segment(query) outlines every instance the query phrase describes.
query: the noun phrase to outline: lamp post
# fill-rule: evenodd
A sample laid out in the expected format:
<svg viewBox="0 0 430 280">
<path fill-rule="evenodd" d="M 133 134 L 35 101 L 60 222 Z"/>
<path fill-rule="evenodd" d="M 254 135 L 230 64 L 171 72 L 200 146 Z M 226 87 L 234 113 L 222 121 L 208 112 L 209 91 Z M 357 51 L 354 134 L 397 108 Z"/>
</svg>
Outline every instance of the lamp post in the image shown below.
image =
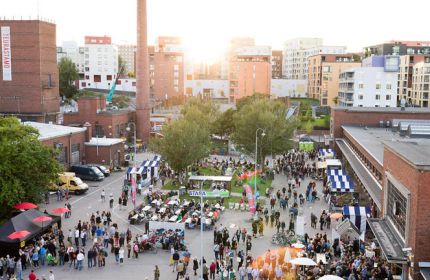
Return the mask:
<svg viewBox="0 0 430 280">
<path fill-rule="evenodd" d="M 136 167 L 136 124 L 134 122 L 130 122 L 127 127 L 126 130 L 130 132 L 131 128 L 130 129 L 130 125 L 133 125 L 134 127 L 134 150 L 133 163 L 133 167 Z"/>
<path fill-rule="evenodd" d="M 258 151 L 258 131 L 261 130 L 262 132 L 261 136 L 264 137 L 265 135 L 265 130 L 261 128 L 257 128 L 256 130 L 255 150 L 255 166 L 254 183 L 254 194 L 255 200 L 254 202 L 256 206 L 257 200 L 257 169 Z"/>
</svg>

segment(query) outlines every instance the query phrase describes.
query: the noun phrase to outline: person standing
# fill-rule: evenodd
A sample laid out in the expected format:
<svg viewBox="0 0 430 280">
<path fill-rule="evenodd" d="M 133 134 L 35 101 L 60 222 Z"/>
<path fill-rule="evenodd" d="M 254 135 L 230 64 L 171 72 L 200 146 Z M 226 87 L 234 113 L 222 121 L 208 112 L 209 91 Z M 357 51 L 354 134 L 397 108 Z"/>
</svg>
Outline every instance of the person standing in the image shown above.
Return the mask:
<svg viewBox="0 0 430 280">
<path fill-rule="evenodd" d="M 49 275 L 49 280 L 55 280 L 55 277 L 52 270 L 51 272 L 50 270 Z"/>
<path fill-rule="evenodd" d="M 22 280 L 22 265 L 21 258 L 18 258 L 17 262 L 15 264 L 15 275 L 17 280 Z"/>
<path fill-rule="evenodd" d="M 194 275 L 197 275 L 197 271 L 199 267 L 199 264 L 197 258 L 194 258 L 193 261 L 193 265 Z"/>
<path fill-rule="evenodd" d="M 106 201 L 106 194 L 104 190 L 104 188 L 101 193 L 101 201 L 104 202 Z"/>
<path fill-rule="evenodd" d="M 160 271 L 157 264 L 156 266 L 155 264 L 154 275 L 154 280 L 159 280 L 160 276 Z"/>
<path fill-rule="evenodd" d="M 36 280 L 37 278 L 36 273 L 35 275 L 34 270 L 31 270 L 31 271 L 28 277 L 29 279 L 30 280 Z"/>
<path fill-rule="evenodd" d="M 76 258 L 77 260 L 77 268 L 78 270 L 82 270 L 84 258 L 84 253 L 83 255 L 82 251 L 78 251 L 80 252 L 78 253 Z"/>
<path fill-rule="evenodd" d="M 124 247 L 120 247 L 119 252 L 119 261 L 121 265 L 124 261 Z"/>
</svg>

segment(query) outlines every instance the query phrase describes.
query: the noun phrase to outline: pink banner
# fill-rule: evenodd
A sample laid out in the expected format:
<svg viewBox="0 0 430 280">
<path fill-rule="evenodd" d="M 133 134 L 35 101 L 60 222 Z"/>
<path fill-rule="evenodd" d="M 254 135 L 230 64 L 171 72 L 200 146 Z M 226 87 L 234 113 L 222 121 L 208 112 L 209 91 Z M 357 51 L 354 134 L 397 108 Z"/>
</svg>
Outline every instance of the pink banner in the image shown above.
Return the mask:
<svg viewBox="0 0 430 280">
<path fill-rule="evenodd" d="M 255 202 L 254 200 L 254 196 L 252 192 L 251 187 L 249 185 L 245 184 L 244 187 L 248 201 L 249 209 L 252 214 L 254 214 L 256 210 Z"/>
<path fill-rule="evenodd" d="M 258 174 L 262 172 L 259 170 L 256 171 L 251 171 L 244 173 L 239 176 L 241 180 L 248 179 L 250 177 L 255 176 L 253 175 Z"/>
<path fill-rule="evenodd" d="M 132 187 L 132 193 L 131 191 L 132 197 L 132 202 L 135 207 L 136 199 L 136 191 L 137 187 L 136 178 L 136 174 L 133 174 L 131 179 Z"/>
</svg>

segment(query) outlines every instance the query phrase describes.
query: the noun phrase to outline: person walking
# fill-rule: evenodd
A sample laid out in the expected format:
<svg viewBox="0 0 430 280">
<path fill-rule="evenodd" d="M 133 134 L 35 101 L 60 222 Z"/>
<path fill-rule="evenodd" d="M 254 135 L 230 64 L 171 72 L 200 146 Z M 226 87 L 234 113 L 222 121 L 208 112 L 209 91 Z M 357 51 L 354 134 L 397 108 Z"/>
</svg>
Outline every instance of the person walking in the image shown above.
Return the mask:
<svg viewBox="0 0 430 280">
<path fill-rule="evenodd" d="M 78 252 L 76 259 L 77 259 L 77 268 L 78 270 L 82 270 L 83 267 L 84 255 L 81 250 L 80 252 L 79 250 L 79 254 Z"/>
<path fill-rule="evenodd" d="M 194 275 L 197 275 L 197 271 L 199 267 L 199 263 L 196 257 L 195 259 L 194 257 L 193 261 L 193 265 Z"/>
<path fill-rule="evenodd" d="M 101 201 L 104 202 L 106 201 L 106 194 L 104 190 L 104 188 L 101 193 Z"/>
<path fill-rule="evenodd" d="M 159 280 L 160 276 L 160 271 L 157 264 L 156 266 L 155 264 L 154 275 L 154 280 Z"/>
</svg>

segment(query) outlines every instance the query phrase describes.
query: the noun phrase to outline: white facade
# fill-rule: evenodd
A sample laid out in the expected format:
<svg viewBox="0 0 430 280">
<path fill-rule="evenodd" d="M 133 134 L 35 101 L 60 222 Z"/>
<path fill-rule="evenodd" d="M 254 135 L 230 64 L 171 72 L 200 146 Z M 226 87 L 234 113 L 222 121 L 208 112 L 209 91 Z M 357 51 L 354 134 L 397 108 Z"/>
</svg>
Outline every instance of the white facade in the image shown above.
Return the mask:
<svg viewBox="0 0 430 280">
<path fill-rule="evenodd" d="M 237 48 L 235 51 L 235 55 L 240 56 L 271 56 L 272 54 L 271 47 L 269 46 L 249 46 L 245 47 Z"/>
<path fill-rule="evenodd" d="M 187 95 L 198 96 L 198 95 L 207 96 L 214 99 L 224 98 L 228 98 L 228 91 L 229 87 L 228 80 L 185 80 L 184 84 L 185 91 Z"/>
<path fill-rule="evenodd" d="M 86 82 L 86 88 L 94 88 L 98 89 L 107 83 L 110 87 L 115 80 L 118 72 L 118 49 L 116 45 L 110 44 L 85 44 L 85 67 L 84 78 Z"/>
<path fill-rule="evenodd" d="M 384 67 L 360 67 L 345 71 L 340 74 L 339 85 L 338 105 L 342 107 L 397 107 L 397 98 L 398 76 L 397 72 L 388 72 L 384 70 Z"/>
<path fill-rule="evenodd" d="M 78 47 L 77 43 L 73 41 L 66 41 L 62 43 L 62 46 L 58 47 L 57 48 L 57 62 L 59 62 L 63 57 L 67 57 L 68 58 L 75 64 L 79 74 L 83 74 L 85 71 L 85 48 L 83 47 Z"/>
<path fill-rule="evenodd" d="M 430 61 L 429 63 L 422 61 L 423 62 L 416 63 L 413 67 L 412 85 L 411 98 L 411 103 L 416 106 L 427 108 L 429 107 L 430 96 L 429 91 L 430 93 Z"/>
<path fill-rule="evenodd" d="M 290 40 L 286 41 L 284 45 L 283 56 L 283 64 L 282 75 L 287 79 L 291 79 L 306 80 L 308 75 L 308 57 L 319 54 L 342 54 L 346 53 L 346 46 L 323 46 L 323 40 L 320 38 L 297 38 Z"/>
<path fill-rule="evenodd" d="M 296 97 L 305 98 L 307 95 L 307 80 L 298 80 L 278 79 L 272 79 L 271 82 L 271 95 L 275 96 L 276 97 Z"/>
<path fill-rule="evenodd" d="M 118 45 L 118 55 L 123 59 L 126 69 L 124 69 L 124 73 L 126 74 L 130 72 L 135 72 L 135 62 L 136 46 L 127 44 L 125 45 Z"/>
<path fill-rule="evenodd" d="M 121 91 L 136 92 L 136 79 L 134 78 L 128 78 L 124 79 L 119 79 L 116 88 L 117 91 Z M 79 83 L 79 87 L 80 89 L 91 88 L 95 88 L 103 90 L 109 90 L 111 89 L 113 85 L 113 81 L 106 81 L 100 82 L 95 84 L 95 86 L 88 85 L 88 80 L 80 80 Z"/>
</svg>

